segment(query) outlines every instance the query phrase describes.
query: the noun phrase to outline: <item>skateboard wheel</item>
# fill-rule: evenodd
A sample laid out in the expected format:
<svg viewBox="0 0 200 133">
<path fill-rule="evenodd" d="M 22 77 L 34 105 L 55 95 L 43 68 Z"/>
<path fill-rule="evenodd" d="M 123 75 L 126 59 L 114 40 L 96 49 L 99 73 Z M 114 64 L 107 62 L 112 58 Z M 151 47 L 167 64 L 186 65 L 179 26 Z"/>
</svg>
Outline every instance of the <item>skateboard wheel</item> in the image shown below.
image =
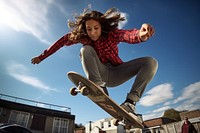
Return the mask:
<svg viewBox="0 0 200 133">
<path fill-rule="evenodd" d="M 114 119 L 113 121 L 113 125 L 116 126 L 120 125 L 119 124 L 119 120 L 118 119 Z"/>
<path fill-rule="evenodd" d="M 75 96 L 79 93 L 75 90 L 78 88 L 73 87 L 70 89 L 70 94 L 73 96 Z"/>
<path fill-rule="evenodd" d="M 87 96 L 89 93 L 89 88 L 88 90 L 86 86 L 83 86 L 80 90 L 81 94 L 85 96 Z"/>
</svg>

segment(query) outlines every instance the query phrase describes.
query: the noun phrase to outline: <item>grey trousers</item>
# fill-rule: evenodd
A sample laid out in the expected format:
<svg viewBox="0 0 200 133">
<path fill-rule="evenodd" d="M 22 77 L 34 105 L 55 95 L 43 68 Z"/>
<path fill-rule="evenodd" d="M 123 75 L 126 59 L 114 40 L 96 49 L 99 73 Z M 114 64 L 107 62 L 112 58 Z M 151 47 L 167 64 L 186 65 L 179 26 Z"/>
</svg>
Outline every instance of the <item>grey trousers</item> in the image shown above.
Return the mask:
<svg viewBox="0 0 200 133">
<path fill-rule="evenodd" d="M 156 72 L 158 67 L 158 63 L 157 62 L 154 58 L 150 57 L 144 57 L 136 59 L 129 61 L 117 66 L 113 66 L 109 63 L 105 64 L 102 64 L 96 52 L 93 48 L 93 47 L 89 46 L 85 45 L 87 46 L 82 47 L 80 51 L 80 56 L 83 69 L 88 79 L 89 79 L 98 85 L 103 84 L 101 83 L 106 82 L 106 86 L 109 87 L 114 87 L 119 85 L 127 81 L 133 77 L 136 76 L 135 80 L 130 91 L 127 96 L 127 98 L 135 102 L 138 102 L 142 95 L 147 85 L 151 80 L 154 76 Z"/>
</svg>

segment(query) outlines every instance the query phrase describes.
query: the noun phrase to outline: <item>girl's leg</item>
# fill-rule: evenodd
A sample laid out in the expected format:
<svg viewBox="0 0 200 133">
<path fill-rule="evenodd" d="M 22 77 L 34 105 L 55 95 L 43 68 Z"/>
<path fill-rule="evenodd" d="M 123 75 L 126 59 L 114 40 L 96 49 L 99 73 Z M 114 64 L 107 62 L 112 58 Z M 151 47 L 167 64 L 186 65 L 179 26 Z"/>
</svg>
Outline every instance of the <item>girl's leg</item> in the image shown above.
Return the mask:
<svg viewBox="0 0 200 133">
<path fill-rule="evenodd" d="M 105 83 L 105 81 L 107 79 L 108 71 L 107 67 L 101 63 L 101 61 L 99 59 L 97 54 L 96 53 L 96 52 L 93 47 L 89 46 L 85 45 L 87 46 L 82 47 L 80 51 L 80 56 L 83 69 L 88 79 L 92 81 L 96 84 L 102 87 L 105 93 L 108 94 Z M 102 79 L 106 79 L 104 80 Z"/>
<path fill-rule="evenodd" d="M 151 80 L 154 76 L 157 70 L 158 65 L 157 61 L 153 58 L 149 57 L 142 57 L 144 58 L 140 58 L 132 60 L 116 67 L 110 67 L 109 75 L 109 79 L 108 86 L 116 86 L 121 84 L 125 82 L 131 78 L 135 76 L 136 76 L 135 81 L 132 86 L 132 87 L 129 94 L 128 92 L 127 99 L 128 99 L 134 102 L 138 102 L 142 95 L 147 85 Z"/>
</svg>

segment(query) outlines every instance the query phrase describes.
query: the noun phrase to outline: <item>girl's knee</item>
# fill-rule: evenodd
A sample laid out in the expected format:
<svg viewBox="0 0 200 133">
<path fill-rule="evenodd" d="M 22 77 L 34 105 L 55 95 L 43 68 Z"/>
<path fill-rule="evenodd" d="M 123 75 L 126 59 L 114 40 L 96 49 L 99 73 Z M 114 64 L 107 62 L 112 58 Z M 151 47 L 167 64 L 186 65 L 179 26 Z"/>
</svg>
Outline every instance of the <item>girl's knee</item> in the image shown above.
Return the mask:
<svg viewBox="0 0 200 133">
<path fill-rule="evenodd" d="M 150 67 L 151 66 L 156 72 L 158 67 L 158 62 L 155 58 L 151 57 L 147 57 L 147 61 Z"/>
<path fill-rule="evenodd" d="M 80 57 L 81 61 L 83 59 L 89 59 L 93 57 L 95 57 L 96 53 L 93 47 L 88 45 L 84 46 L 83 46 L 80 51 Z"/>
<path fill-rule="evenodd" d="M 92 46 L 86 45 L 87 46 L 83 46 L 80 51 L 80 55 L 86 55 L 94 51 L 94 48 Z"/>
<path fill-rule="evenodd" d="M 153 65 L 154 66 L 158 66 L 158 62 L 155 58 L 151 57 L 150 58 L 151 62 Z"/>
</svg>

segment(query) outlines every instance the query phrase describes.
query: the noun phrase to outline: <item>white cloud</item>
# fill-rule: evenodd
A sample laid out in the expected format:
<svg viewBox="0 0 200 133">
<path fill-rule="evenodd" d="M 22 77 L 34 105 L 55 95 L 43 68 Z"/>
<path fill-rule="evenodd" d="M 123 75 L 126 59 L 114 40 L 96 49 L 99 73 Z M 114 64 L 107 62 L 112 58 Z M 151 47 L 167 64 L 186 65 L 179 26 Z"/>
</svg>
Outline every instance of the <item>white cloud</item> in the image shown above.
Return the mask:
<svg viewBox="0 0 200 133">
<path fill-rule="evenodd" d="M 0 0 L 0 24 L 6 25 L 16 31 L 24 32 L 32 35 L 39 39 L 42 42 L 46 44 L 51 44 L 50 40 L 48 38 L 51 36 L 49 30 L 50 32 L 50 25 L 51 21 L 48 17 L 48 13 L 51 11 L 49 7 L 54 7 L 58 9 L 63 15 L 68 16 L 69 12 L 65 9 L 68 9 L 67 5 L 64 6 L 60 4 L 53 0 L 44 0 L 46 1 L 38 0 Z M 128 20 L 127 21 L 128 14 L 123 12 L 120 12 L 122 16 L 126 18 L 126 20 L 120 23 L 119 24 L 119 28 L 123 27 L 127 24 Z"/>
<path fill-rule="evenodd" d="M 168 106 L 166 105 L 171 105 L 171 101 L 168 101 L 163 104 L 163 105 Z"/>
<path fill-rule="evenodd" d="M 187 102 L 183 102 L 185 103 L 181 104 L 174 109 L 180 111 L 187 110 L 191 110 L 189 111 L 193 110 L 200 109 L 200 104 L 195 104 Z"/>
<path fill-rule="evenodd" d="M 48 0 L 47 1 L 29 0 L 16 0 L 18 1 L 12 0 L 1 0 L 0 3 L 0 23 L 4 23 L 3 24 L 8 26 L 17 31 L 19 31 L 27 33 L 32 35 L 36 37 L 41 41 L 44 43 L 49 44 L 50 42 L 46 39 L 45 38 L 46 34 L 48 34 L 49 26 L 49 21 L 47 17 L 49 3 L 50 5 L 52 1 Z"/>
<path fill-rule="evenodd" d="M 182 111 L 183 110 L 192 110 L 199 109 L 200 107 L 200 103 L 199 105 L 200 99 L 200 82 L 196 82 L 196 83 L 191 84 L 183 89 L 182 95 L 174 100 L 174 105 L 175 103 L 179 103 L 179 104 L 176 108 L 176 110 Z"/>
<path fill-rule="evenodd" d="M 119 29 L 122 29 L 128 22 L 128 16 L 130 15 L 126 14 L 128 13 L 122 12 L 118 10 L 118 11 L 112 13 L 107 16 L 107 18 L 109 18 L 115 15 L 120 14 L 122 15 L 120 16 L 125 18 L 125 20 L 120 22 L 118 26 Z"/>
<path fill-rule="evenodd" d="M 173 94 L 172 91 L 173 89 L 171 84 L 165 83 L 167 84 L 162 84 L 157 86 L 153 88 L 147 92 L 146 91 L 146 95 L 142 98 L 141 97 L 140 103 L 141 105 L 146 106 L 151 106 L 165 102 L 170 99 L 173 98 Z"/>
<path fill-rule="evenodd" d="M 12 63 L 8 65 L 7 68 L 8 74 L 18 80 L 24 83 L 32 86 L 38 89 L 43 91 L 44 92 L 51 92 L 49 91 L 59 92 L 59 90 L 55 88 L 53 88 L 47 85 L 41 81 L 37 78 L 29 75 L 26 73 L 28 73 L 28 69 L 22 64 L 16 63 Z"/>
<path fill-rule="evenodd" d="M 153 113 L 162 112 L 167 110 L 171 108 L 170 106 L 165 106 L 163 107 L 162 107 L 158 109 L 152 111 Z"/>
<path fill-rule="evenodd" d="M 130 16 L 126 13 L 122 12 L 119 13 L 121 13 L 121 17 L 124 17 L 126 19 L 124 21 L 120 22 L 118 28 L 121 29 L 128 23 L 128 16 Z"/>
<path fill-rule="evenodd" d="M 200 97 L 200 82 L 196 82 L 196 83 L 191 84 L 184 88 L 182 94 L 174 100 L 175 99 L 171 99 L 172 98 L 173 96 L 172 90 L 172 86 L 169 84 L 164 84 L 156 86 L 146 93 L 146 96 L 144 96 L 144 99 L 141 99 L 141 104 L 145 106 L 149 105 L 148 106 L 157 104 L 162 102 L 163 100 L 163 103 L 161 107 L 148 112 L 148 113 L 143 115 L 143 119 L 146 120 L 147 120 L 160 117 L 164 115 L 162 114 L 167 110 L 171 108 L 170 105 L 174 104 L 173 106 L 174 109 L 178 111 L 189 110 L 195 110 L 200 108 L 200 103 L 199 105 Z M 178 105 L 174 105 L 177 103 L 178 103 Z M 169 102 L 169 98 L 171 100 Z M 159 95 L 161 96 L 158 96 Z"/>
<path fill-rule="evenodd" d="M 196 102 L 200 101 L 200 96 L 199 98 L 200 94 L 200 82 L 196 82 L 196 83 L 190 85 L 184 88 L 183 91 L 182 95 L 174 100 L 174 103 L 177 103 L 184 100 L 191 99 L 191 101 L 195 102 L 196 99 Z"/>
<path fill-rule="evenodd" d="M 162 113 L 152 113 L 150 114 L 142 115 L 144 121 L 147 120 L 148 120 L 161 117 L 162 115 Z"/>
</svg>

